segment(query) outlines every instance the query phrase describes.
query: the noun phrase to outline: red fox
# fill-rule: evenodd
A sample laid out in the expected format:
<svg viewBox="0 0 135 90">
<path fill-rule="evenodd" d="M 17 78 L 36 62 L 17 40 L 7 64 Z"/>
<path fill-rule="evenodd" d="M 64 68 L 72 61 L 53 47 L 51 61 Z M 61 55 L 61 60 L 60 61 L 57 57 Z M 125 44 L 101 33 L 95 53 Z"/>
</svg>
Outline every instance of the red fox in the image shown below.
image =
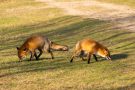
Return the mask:
<svg viewBox="0 0 135 90">
<path fill-rule="evenodd" d="M 38 60 L 40 56 L 41 56 L 43 52 L 47 52 L 51 54 L 51 56 L 52 60 L 54 58 L 53 54 L 51 50 L 67 51 L 68 51 L 68 46 L 62 45 L 57 44 L 52 42 L 46 37 L 39 35 L 36 35 L 32 36 L 26 40 L 22 46 L 21 47 L 17 47 L 18 52 L 18 56 L 21 62 L 23 58 L 27 56 L 26 55 L 30 52 L 31 56 L 30 59 L 31 61 L 34 56 L 35 56 L 36 60 Z M 36 50 L 39 50 L 40 54 L 39 52 L 39 55 L 36 54 Z"/>
<path fill-rule="evenodd" d="M 91 39 L 85 39 L 83 40 L 82 40 L 78 42 L 77 43 L 75 47 L 75 51 L 72 57 L 71 58 L 70 62 L 72 62 L 75 56 L 79 56 L 82 57 L 83 60 L 83 56 L 87 54 L 88 60 L 88 65 L 90 62 L 91 56 L 92 54 L 97 62 L 98 60 L 96 56 L 97 55 L 104 57 L 109 60 L 111 60 L 110 53 L 108 49 L 104 46 L 97 42 Z"/>
</svg>

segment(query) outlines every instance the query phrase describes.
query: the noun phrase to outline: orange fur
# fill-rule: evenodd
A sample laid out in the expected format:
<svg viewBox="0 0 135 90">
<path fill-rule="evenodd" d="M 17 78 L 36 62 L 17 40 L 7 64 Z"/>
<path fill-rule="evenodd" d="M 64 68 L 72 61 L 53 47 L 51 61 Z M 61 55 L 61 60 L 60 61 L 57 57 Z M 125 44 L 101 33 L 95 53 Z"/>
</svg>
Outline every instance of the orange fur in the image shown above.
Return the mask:
<svg viewBox="0 0 135 90">
<path fill-rule="evenodd" d="M 53 55 L 52 51 L 50 50 L 53 49 L 63 51 L 69 50 L 68 49 L 68 47 L 66 46 L 53 43 L 47 38 L 43 36 L 37 35 L 33 35 L 35 36 L 32 36 L 25 41 L 23 45 L 19 48 L 18 46 L 17 48 L 18 52 L 18 56 L 20 60 L 25 57 L 26 57 L 26 56 L 30 51 L 31 55 L 30 60 L 35 56 L 36 59 L 38 60 L 40 56 L 41 56 L 43 52 L 47 52 L 51 54 L 52 60 L 54 58 Z M 36 53 L 37 48 L 38 49 L 40 53 L 38 56 Z"/>
<path fill-rule="evenodd" d="M 110 59 L 110 53 L 108 49 L 104 46 L 97 42 L 91 39 L 86 39 L 79 41 L 76 45 L 74 55 L 72 57 L 71 62 L 72 62 L 74 57 L 77 56 L 78 56 L 78 53 L 79 55 L 82 51 L 87 54 L 88 58 L 88 63 L 90 63 L 91 54 L 92 55 L 99 55 L 103 57 L 105 57 L 109 59 Z M 95 58 L 97 57 L 95 56 L 94 56 Z"/>
</svg>

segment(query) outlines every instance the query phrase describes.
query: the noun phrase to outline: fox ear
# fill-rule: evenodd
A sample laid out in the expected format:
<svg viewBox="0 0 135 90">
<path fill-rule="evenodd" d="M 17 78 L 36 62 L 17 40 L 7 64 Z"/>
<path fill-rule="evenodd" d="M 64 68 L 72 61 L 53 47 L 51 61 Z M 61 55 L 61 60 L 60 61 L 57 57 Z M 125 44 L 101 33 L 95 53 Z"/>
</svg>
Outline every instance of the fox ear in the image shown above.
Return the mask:
<svg viewBox="0 0 135 90">
<path fill-rule="evenodd" d="M 54 44 L 52 43 L 54 42 L 50 41 L 51 44 Z"/>
<path fill-rule="evenodd" d="M 19 47 L 16 47 L 17 50 L 19 50 Z"/>
</svg>

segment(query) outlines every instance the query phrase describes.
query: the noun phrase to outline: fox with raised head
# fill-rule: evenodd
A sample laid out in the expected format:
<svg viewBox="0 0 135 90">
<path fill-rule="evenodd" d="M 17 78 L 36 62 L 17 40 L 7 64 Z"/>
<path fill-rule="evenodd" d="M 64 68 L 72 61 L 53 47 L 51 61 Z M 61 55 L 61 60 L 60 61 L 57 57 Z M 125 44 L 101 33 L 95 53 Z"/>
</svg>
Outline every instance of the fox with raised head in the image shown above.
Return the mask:
<svg viewBox="0 0 135 90">
<path fill-rule="evenodd" d="M 74 58 L 74 57 L 79 56 L 83 59 L 83 56 L 86 55 L 87 55 L 88 59 L 88 65 L 90 62 L 91 56 L 92 54 L 97 62 L 98 60 L 96 56 L 97 55 L 102 56 L 100 57 L 105 57 L 106 59 L 111 60 L 110 52 L 109 51 L 106 47 L 95 41 L 91 39 L 85 39 L 83 40 L 82 40 L 78 42 L 77 43 L 75 47 L 75 51 L 72 57 L 71 58 L 70 62 L 72 62 Z"/>
<path fill-rule="evenodd" d="M 63 51 L 68 51 L 68 46 L 57 44 L 51 41 L 46 37 L 39 35 L 34 35 L 32 36 L 25 41 L 24 43 L 21 47 L 17 47 L 18 52 L 18 56 L 20 60 L 21 61 L 25 56 L 26 58 L 26 56 L 29 52 L 31 54 L 30 59 L 31 61 L 34 56 L 35 56 L 36 60 L 38 60 L 40 56 L 41 56 L 43 52 L 47 52 L 51 54 L 51 58 L 53 59 L 54 57 L 52 51 L 52 50 Z M 39 55 L 36 54 L 36 50 L 39 50 L 40 54 L 39 52 Z"/>
</svg>

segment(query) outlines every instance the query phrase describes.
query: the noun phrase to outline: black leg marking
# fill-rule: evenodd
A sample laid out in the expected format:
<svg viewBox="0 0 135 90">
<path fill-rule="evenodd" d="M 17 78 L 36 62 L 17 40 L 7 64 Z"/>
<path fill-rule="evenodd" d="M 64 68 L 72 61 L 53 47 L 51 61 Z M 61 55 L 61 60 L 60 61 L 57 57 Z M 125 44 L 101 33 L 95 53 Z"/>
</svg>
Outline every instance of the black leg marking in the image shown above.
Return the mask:
<svg viewBox="0 0 135 90">
<path fill-rule="evenodd" d="M 35 51 L 34 55 L 36 59 L 37 61 L 38 59 L 38 57 Z"/>
<path fill-rule="evenodd" d="M 39 58 L 42 54 L 44 52 L 40 49 L 38 49 L 40 52 L 38 56 L 37 55 L 38 60 Z"/>
<path fill-rule="evenodd" d="M 77 54 L 79 52 L 75 51 L 72 56 L 70 62 L 72 63 L 74 58 Z"/>
<path fill-rule="evenodd" d="M 90 64 L 91 56 L 91 54 L 88 54 L 88 64 Z"/>
<path fill-rule="evenodd" d="M 94 59 L 97 61 L 98 61 L 98 60 L 95 54 L 93 54 Z"/>
<path fill-rule="evenodd" d="M 72 64 L 73 60 L 74 56 L 73 55 L 70 61 Z"/>
<path fill-rule="evenodd" d="M 86 60 L 82 57 L 81 57 L 84 62 Z"/>
<path fill-rule="evenodd" d="M 51 59 L 54 59 L 54 56 L 52 52 L 51 51 L 49 52 L 51 56 Z"/>
</svg>

